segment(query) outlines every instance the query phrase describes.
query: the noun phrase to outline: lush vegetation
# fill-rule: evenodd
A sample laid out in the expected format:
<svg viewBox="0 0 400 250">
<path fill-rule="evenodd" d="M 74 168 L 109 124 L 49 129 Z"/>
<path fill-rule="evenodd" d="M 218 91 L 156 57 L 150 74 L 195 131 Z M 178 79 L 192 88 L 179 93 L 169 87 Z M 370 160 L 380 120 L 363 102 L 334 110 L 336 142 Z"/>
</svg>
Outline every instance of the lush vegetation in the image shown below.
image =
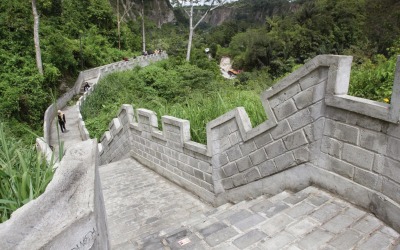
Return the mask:
<svg viewBox="0 0 400 250">
<path fill-rule="evenodd" d="M 140 53 L 140 35 L 134 35 L 133 29 L 139 29 L 139 25 L 133 26 L 131 31 L 125 23 L 122 27 L 121 51 L 118 47 L 116 19 L 108 0 L 72 0 L 68 1 L 52 0 L 37 0 L 37 6 L 40 17 L 40 43 L 44 74 L 40 74 L 36 65 L 33 35 L 33 26 L 32 5 L 31 1 L 19 0 L 6 0 L 1 2 L 0 15 L 0 124 L 0 191 L 0 220 L 5 221 L 14 210 L 41 194 L 52 177 L 52 167 L 46 164 L 43 158 L 36 153 L 33 144 L 37 133 L 41 136 L 44 111 L 52 102 L 52 93 L 59 96 L 69 88 L 75 81 L 80 70 L 110 63 L 119 60 L 124 56 L 130 56 Z"/>
<path fill-rule="evenodd" d="M 369 60 L 368 60 L 362 64 L 354 66 L 351 73 L 351 83 L 349 89 L 349 94 L 355 96 L 361 97 L 372 100 L 389 103 L 392 94 L 392 90 L 394 79 L 394 75 L 397 58 L 397 56 L 393 56 L 388 59 L 382 55 L 378 55 Z"/>
<path fill-rule="evenodd" d="M 92 136 L 100 138 L 108 127 L 109 122 L 116 114 L 122 104 L 131 104 L 136 108 L 145 108 L 155 111 L 159 118 L 163 115 L 169 115 L 189 120 L 191 125 L 191 132 L 192 140 L 202 143 L 206 143 L 206 124 L 219 116 L 236 107 L 241 106 L 245 107 L 251 119 L 254 127 L 267 119 L 259 97 L 259 91 L 271 85 L 272 81 L 263 75 L 262 81 L 253 81 L 253 85 L 241 85 L 239 81 L 233 81 L 224 80 L 220 75 L 217 65 L 204 57 L 202 67 L 181 61 L 167 60 L 142 68 L 137 68 L 132 71 L 112 74 L 101 80 L 94 93 L 88 97 L 83 107 L 82 112 L 86 125 Z"/>
<path fill-rule="evenodd" d="M 264 23 L 255 26 L 251 26 L 242 20 L 225 23 L 205 33 L 205 42 L 211 46 L 213 55 L 217 58 L 228 55 L 234 59 L 234 67 L 248 71 L 266 68 L 272 77 L 278 77 L 293 70 L 291 69 L 320 54 L 345 54 L 354 56 L 354 63 L 351 82 L 350 94 L 380 101 L 391 96 L 391 91 L 396 53 L 399 53 L 400 29 L 400 2 L 393 0 L 300 0 L 294 1 L 278 0 L 270 1 L 250 0 L 245 2 L 241 1 L 232 4 L 244 9 L 243 13 L 256 13 L 261 14 L 259 10 L 267 10 L 268 15 Z"/>
<path fill-rule="evenodd" d="M 345 54 L 354 56 L 350 94 L 379 101 L 390 102 L 396 57 L 400 50 L 400 4 L 398 0 L 241 0 L 231 4 L 237 14 L 230 20 L 215 28 L 204 23 L 196 29 L 190 63 L 183 62 L 187 45 L 188 21 L 182 10 L 175 9 L 176 22 L 158 27 L 150 18 L 144 17 L 145 21 L 147 48 L 152 50 L 162 48 L 168 52 L 171 59 L 146 68 L 109 76 L 103 80 L 95 94 L 90 97 L 84 108 L 85 120 L 92 134 L 98 137 L 102 134 L 122 103 L 131 103 L 137 108 L 146 108 L 156 111 L 159 116 L 166 114 L 190 120 L 193 140 L 205 143 L 205 124 L 234 107 L 244 106 L 251 117 L 254 126 L 266 119 L 258 97 L 259 93 L 281 77 L 315 56 L 321 54 Z M 5 124 L 0 127 L 0 178 L 1 183 L 0 198 L 1 220 L 5 220 L 14 209 L 35 197 L 43 190 L 51 176 L 51 169 L 32 149 L 34 134 L 26 132 L 28 128 L 39 134 L 42 130 L 42 120 L 45 109 L 52 101 L 52 93 L 59 96 L 74 83 L 79 71 L 140 54 L 141 48 L 141 20 L 123 20 L 118 35 L 115 1 L 101 0 L 36 0 L 40 18 L 40 41 L 44 72 L 40 75 L 36 66 L 33 36 L 32 2 L 23 0 L 5 0 L 1 2 L 0 18 L 0 123 Z M 236 79 L 227 81 L 221 78 L 217 64 L 223 55 L 233 58 L 235 68 L 245 70 Z M 205 57 L 204 48 L 211 48 L 212 61 Z M 7 127 L 5 134 L 3 126 Z"/>
<path fill-rule="evenodd" d="M 362 79 L 363 72 L 370 73 L 373 67 L 380 71 L 390 70 L 390 66 L 379 66 L 395 54 L 387 48 L 397 48 L 400 32 L 400 4 L 395 0 L 298 0 L 294 1 L 282 0 L 242 0 L 231 4 L 238 12 L 232 19 L 215 28 L 204 23 L 196 30 L 193 47 L 200 48 L 191 55 L 194 61 L 208 46 L 217 62 L 222 56 L 229 56 L 233 59 L 235 68 L 251 72 L 261 70 L 268 73 L 268 77 L 276 78 L 291 71 L 295 67 L 319 54 L 347 54 L 355 56 L 357 74 L 353 73 L 351 93 L 377 100 L 388 97 L 390 86 L 384 87 L 385 91 L 374 92 L 376 88 L 382 89 L 382 78 L 370 77 Z M 5 0 L 0 13 L 0 57 L 3 63 L 0 69 L 0 120 L 9 123 L 14 135 L 21 137 L 28 143 L 32 143 L 32 135 L 23 132 L 26 127 L 41 134 L 43 111 L 51 103 L 50 90 L 60 95 L 75 81 L 78 71 L 119 60 L 123 57 L 137 55 L 141 50 L 141 18 L 134 21 L 126 19 L 121 22 L 120 43 L 117 28 L 118 21 L 115 11 L 115 1 L 101 0 L 37 0 L 37 5 L 40 16 L 40 37 L 44 74 L 39 74 L 35 66 L 35 50 L 33 40 L 33 22 L 31 1 L 14 0 Z M 176 23 L 165 24 L 160 28 L 152 21 L 145 17 L 147 48 L 151 49 L 162 48 L 172 57 L 181 57 L 185 56 L 188 30 L 188 21 L 183 12 L 175 9 Z M 151 13 L 151 9 L 145 8 L 145 12 Z M 368 94 L 362 89 L 371 89 Z M 114 12 L 110 2 L 114 5 Z"/>
<path fill-rule="evenodd" d="M 260 86 L 269 86 L 273 80 L 281 77 L 318 54 L 349 54 L 354 56 L 354 63 L 349 94 L 379 101 L 390 102 L 396 57 L 399 51 L 397 42 L 400 32 L 396 24 L 400 21 L 392 16 L 400 16 L 400 5 L 391 0 L 385 0 L 378 4 L 371 0 L 306 0 L 290 1 L 285 0 L 263 1 L 253 0 L 251 1 L 239 1 L 231 5 L 244 9 L 243 13 L 253 13 L 263 9 L 267 14 L 265 22 L 255 25 L 242 17 L 213 28 L 203 24 L 194 41 L 194 50 L 191 64 L 181 64 L 179 59 L 117 75 L 113 75 L 104 80 L 96 94 L 90 98 L 84 109 L 84 116 L 89 129 L 94 136 L 100 137 L 107 127 L 108 121 L 115 115 L 121 103 L 130 103 L 137 107 L 147 108 L 155 111 L 160 116 L 167 114 L 190 120 L 192 139 L 205 143 L 205 124 L 230 109 L 237 106 L 250 106 L 243 97 L 247 95 L 251 99 L 256 98 L 261 91 Z M 175 26 L 165 25 L 156 37 L 157 44 L 163 44 L 171 57 L 183 58 L 185 45 L 181 31 L 185 29 L 187 24 L 183 15 L 178 15 L 180 22 Z M 230 56 L 234 61 L 234 67 L 246 70 L 234 82 L 228 83 L 214 77 L 218 72 L 212 64 L 219 61 L 222 56 Z M 259 124 L 264 117 L 248 108 L 255 124 Z M 385 23 L 386 29 L 380 30 L 370 21 L 379 18 Z M 209 61 L 202 55 L 205 47 L 210 47 L 214 61 Z M 132 94 L 120 93 L 121 89 L 129 89 Z M 378 35 L 383 35 L 387 40 L 377 39 Z M 389 15 L 383 14 L 389 10 Z M 190 75 L 190 80 L 184 78 Z"/>
<path fill-rule="evenodd" d="M 44 71 L 43 75 L 39 74 L 35 59 L 35 49 L 33 37 L 33 21 L 31 1 L 19 0 L 2 1 L 0 13 L 0 59 L 2 63 L 0 69 L 0 120 L 9 122 L 14 135 L 23 138 L 26 143 L 33 143 L 33 137 L 28 133 L 22 133 L 26 127 L 41 134 L 43 115 L 45 110 L 52 101 L 50 91 L 60 95 L 75 82 L 78 72 L 83 69 L 90 68 L 109 63 L 134 54 L 133 50 L 140 51 L 140 39 L 135 39 L 132 31 L 124 25 L 122 31 L 122 50 L 117 49 L 118 41 L 116 19 L 110 5 L 107 0 L 73 0 L 69 1 L 51 0 L 37 0 L 37 6 L 40 17 L 40 44 Z"/>
<path fill-rule="evenodd" d="M 53 174 L 52 164 L 47 164 L 46 160 L 35 150 L 34 146 L 26 146 L 19 140 L 17 140 L 11 136 L 6 131 L 4 124 L 0 123 L 0 222 L 7 220 L 13 211 L 32 200 L 36 198 L 43 193 L 47 185 L 52 178 Z"/>
</svg>

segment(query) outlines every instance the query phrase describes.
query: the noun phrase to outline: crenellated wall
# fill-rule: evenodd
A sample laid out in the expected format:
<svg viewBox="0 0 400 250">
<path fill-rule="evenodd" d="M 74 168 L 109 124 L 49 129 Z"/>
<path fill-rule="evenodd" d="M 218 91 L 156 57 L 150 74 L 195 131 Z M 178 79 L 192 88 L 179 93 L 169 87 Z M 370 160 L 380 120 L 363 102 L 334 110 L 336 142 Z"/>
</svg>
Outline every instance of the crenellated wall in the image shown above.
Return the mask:
<svg viewBox="0 0 400 250">
<path fill-rule="evenodd" d="M 14 212 L 11 219 L 0 225 L 0 241 L 3 249 L 109 249 L 107 226 L 98 166 L 129 157 L 133 157 L 158 173 L 215 205 L 230 201 L 235 202 L 265 194 L 275 194 L 287 189 L 295 191 L 313 185 L 323 188 L 371 212 L 395 229 L 400 232 L 400 56 L 397 63 L 393 92 L 390 105 L 347 95 L 352 58 L 347 56 L 322 55 L 313 59 L 263 93 L 261 98 L 268 120 L 253 129 L 244 108 L 238 107 L 207 124 L 207 146 L 191 141 L 189 121 L 168 116 L 162 116 L 162 131 L 158 127 L 157 115 L 152 111 L 144 109 L 135 110 L 129 105 L 123 105 L 98 144 L 92 140 L 87 140 L 70 148 L 60 163 L 53 179 L 48 186 L 44 194 Z M 152 61 L 163 59 L 166 54 L 103 66 L 81 73 L 73 89 L 57 101 L 58 108 L 64 105 L 74 94 L 79 92 L 83 82 L 93 78 L 95 82 L 109 73 L 138 66 L 146 66 Z M 49 138 L 49 123 L 54 117 L 55 107 L 49 106 L 45 116 L 45 140 L 38 141 L 38 148 L 47 151 L 47 157 L 51 159 L 46 142 Z M 79 125 L 83 139 L 90 139 L 82 119 Z M 79 107 L 96 87 L 96 83 L 78 102 Z"/>
<path fill-rule="evenodd" d="M 109 130 L 103 136 L 100 141 L 99 148 L 101 163 L 105 164 L 131 156 L 155 171 L 193 192 L 204 199 L 210 201 L 214 201 L 214 186 L 212 175 L 211 158 L 207 155 L 206 146 L 192 141 L 190 141 L 190 132 L 189 121 L 167 116 L 162 116 L 162 123 L 163 131 L 158 130 L 158 123 L 156 114 L 152 111 L 144 109 L 138 109 L 135 115 L 132 105 L 123 105 L 120 110 L 118 116 L 110 123 Z"/>
<path fill-rule="evenodd" d="M 139 109 L 135 112 L 131 106 L 123 105 L 117 117 L 111 122 L 109 131 L 105 133 L 100 142 L 99 147 L 102 164 L 118 160 L 130 155 L 145 165 L 204 199 L 216 205 L 229 201 L 237 202 L 250 197 L 256 197 L 265 193 L 274 194 L 286 189 L 299 190 L 310 185 L 316 185 L 326 189 L 372 212 L 394 228 L 400 230 L 400 149 L 400 128 L 399 124 L 400 106 L 400 67 L 398 62 L 391 104 L 381 103 L 347 95 L 352 59 L 348 56 L 323 55 L 313 59 L 263 93 L 261 97 L 268 120 L 253 129 L 244 108 L 238 107 L 207 124 L 207 145 L 203 145 L 190 140 L 189 121 L 167 116 L 162 117 L 162 130 L 158 130 L 156 114 L 149 110 Z"/>
</svg>

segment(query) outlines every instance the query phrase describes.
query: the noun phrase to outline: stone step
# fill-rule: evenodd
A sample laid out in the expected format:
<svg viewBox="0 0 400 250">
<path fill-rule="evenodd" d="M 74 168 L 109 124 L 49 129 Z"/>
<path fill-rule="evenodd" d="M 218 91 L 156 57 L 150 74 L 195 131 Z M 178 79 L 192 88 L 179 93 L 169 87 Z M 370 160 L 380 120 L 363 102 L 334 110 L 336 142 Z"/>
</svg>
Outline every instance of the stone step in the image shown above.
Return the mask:
<svg viewBox="0 0 400 250">
<path fill-rule="evenodd" d="M 99 169 L 105 201 L 111 249 L 227 249 L 231 250 L 244 249 L 253 250 L 272 249 L 396 249 L 400 239 L 399 234 L 368 213 L 359 209 L 327 192 L 314 187 L 309 187 L 296 193 L 285 191 L 271 197 L 266 195 L 234 204 L 228 203 L 215 208 L 203 203 L 196 197 L 153 172 L 132 159 L 127 159 L 103 166 Z"/>
<path fill-rule="evenodd" d="M 181 232 L 186 230 L 199 230 L 208 226 L 214 223 L 222 218 L 226 218 L 232 215 L 241 210 L 249 209 L 252 206 L 256 204 L 265 201 L 270 197 L 267 195 L 257 197 L 256 199 L 242 201 L 236 204 L 228 203 L 222 205 L 196 217 L 194 217 L 187 221 L 181 222 L 180 225 L 162 230 L 159 235 L 162 237 L 168 238 Z"/>
<path fill-rule="evenodd" d="M 309 187 L 296 193 L 284 191 L 272 197 L 262 196 L 250 201 L 245 201 L 220 209 L 218 214 L 213 214 L 198 224 L 180 228 L 163 235 L 162 243 L 165 249 L 250 249 L 254 250 L 269 249 L 390 249 L 397 249 L 400 239 L 400 235 L 372 215 L 341 200 L 329 193 L 314 187 Z M 382 243 L 378 240 L 382 236 Z"/>
<path fill-rule="evenodd" d="M 212 237 L 213 234 L 223 230 L 222 235 L 234 233 L 228 229 L 235 227 L 243 229 L 251 227 L 268 218 L 257 213 L 268 205 L 271 209 L 272 207 L 271 216 L 274 211 L 278 212 L 282 209 L 288 208 L 290 206 L 282 206 L 282 199 L 283 199 L 293 196 L 292 192 L 284 191 L 274 196 L 270 197 L 267 195 L 260 196 L 255 199 L 242 201 L 236 204 L 232 205 L 228 203 L 221 206 L 206 213 L 207 217 L 200 220 L 196 219 L 184 227 L 182 227 L 164 230 L 160 235 L 163 239 L 163 244 L 174 249 L 190 241 L 188 249 L 209 249 L 213 247 L 205 243 L 203 238 Z M 218 237 L 215 239 L 210 238 L 211 245 L 218 243 L 214 242 Z M 196 221 L 200 223 L 194 224 L 192 223 Z M 196 244 L 191 243 L 196 241 Z"/>
</svg>

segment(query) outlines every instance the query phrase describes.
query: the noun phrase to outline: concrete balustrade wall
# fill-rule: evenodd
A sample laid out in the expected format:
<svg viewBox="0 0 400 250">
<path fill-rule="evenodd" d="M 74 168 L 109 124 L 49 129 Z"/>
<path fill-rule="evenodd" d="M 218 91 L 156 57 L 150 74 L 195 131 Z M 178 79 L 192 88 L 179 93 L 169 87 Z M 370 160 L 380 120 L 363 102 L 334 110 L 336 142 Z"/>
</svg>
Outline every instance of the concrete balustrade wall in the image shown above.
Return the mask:
<svg viewBox="0 0 400 250">
<path fill-rule="evenodd" d="M 157 117 L 153 111 L 140 109 L 135 114 L 131 106 L 123 106 L 118 116 L 110 125 L 110 129 L 102 138 L 99 146 L 102 164 L 121 159 L 130 151 L 130 155 L 155 171 L 196 194 L 200 197 L 216 205 L 229 201 L 237 202 L 250 197 L 256 197 L 262 194 L 275 194 L 286 189 L 296 191 L 311 185 L 317 185 L 337 194 L 343 198 L 372 212 L 395 229 L 400 230 L 400 157 L 400 128 L 399 124 L 400 106 L 400 67 L 398 62 L 391 104 L 381 103 L 347 95 L 352 59 L 348 56 L 325 55 L 316 57 L 263 93 L 261 97 L 268 120 L 253 129 L 244 109 L 239 107 L 208 123 L 207 128 L 207 146 L 190 141 L 189 122 L 184 120 L 167 116 L 162 117 L 162 131 L 158 127 Z"/>
<path fill-rule="evenodd" d="M 0 224 L 0 235 L 1 249 L 109 249 L 108 235 L 106 223 L 106 217 L 98 170 L 99 160 L 96 140 L 88 140 L 67 151 L 45 192 L 35 200 L 31 201 L 14 212 L 9 220 Z"/>
</svg>

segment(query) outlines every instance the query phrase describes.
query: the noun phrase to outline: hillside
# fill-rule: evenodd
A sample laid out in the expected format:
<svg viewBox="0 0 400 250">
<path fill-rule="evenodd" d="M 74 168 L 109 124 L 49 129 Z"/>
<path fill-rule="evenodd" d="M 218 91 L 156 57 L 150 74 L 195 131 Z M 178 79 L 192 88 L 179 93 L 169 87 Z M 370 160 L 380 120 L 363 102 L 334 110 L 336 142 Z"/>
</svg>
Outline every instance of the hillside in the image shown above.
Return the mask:
<svg viewBox="0 0 400 250">
<path fill-rule="evenodd" d="M 263 1 L 257 0 L 240 0 L 240 1 L 233 3 L 227 5 L 220 8 L 215 9 L 210 15 L 206 17 L 204 21 L 212 26 L 217 26 L 222 24 L 228 21 L 243 21 L 261 24 L 265 22 L 266 18 L 275 15 L 283 15 L 296 10 L 300 7 L 298 3 L 291 3 L 286 0 Z"/>
<path fill-rule="evenodd" d="M 119 1 L 119 9 L 122 16 L 125 11 L 128 10 L 124 20 L 131 20 L 136 21 L 141 16 L 140 12 L 144 6 L 145 10 L 144 11 L 147 18 L 155 22 L 156 26 L 160 28 L 164 24 L 173 22 L 175 19 L 172 6 L 168 0 L 144 0 L 146 1 L 138 0 L 110 0 L 110 4 L 111 4 L 115 13 L 117 13 L 117 4 Z"/>
<path fill-rule="evenodd" d="M 121 58 L 138 56 L 142 50 L 142 25 L 140 15 L 144 3 L 146 39 L 146 49 L 154 50 L 160 48 L 167 51 L 170 57 L 182 60 L 187 50 L 189 27 L 184 12 L 173 8 L 169 0 L 103 0 L 37 1 L 40 23 L 39 33 L 44 75 L 38 73 L 35 57 L 35 46 L 33 40 L 33 19 L 31 2 L 22 0 L 4 0 L 0 12 L 0 57 L 3 63 L 0 68 L 0 120 L 8 122 L 15 135 L 27 135 L 25 127 L 41 134 L 43 113 L 53 99 L 63 94 L 74 82 L 80 71 L 121 60 Z M 233 58 L 233 67 L 246 72 L 236 80 L 244 88 L 263 78 L 278 78 L 317 55 L 324 54 L 341 54 L 354 55 L 357 65 L 363 65 L 364 69 L 380 70 L 376 77 L 380 83 L 389 83 L 392 75 L 386 72 L 393 68 L 392 58 L 399 51 L 400 19 L 400 3 L 395 0 L 298 0 L 294 1 L 282 0 L 241 0 L 217 9 L 206 18 L 204 23 L 196 29 L 193 41 L 192 64 L 196 64 L 205 69 L 204 48 L 210 48 L 210 55 L 218 61 L 223 55 Z M 369 79 L 369 94 L 358 94 L 378 99 L 389 94 L 389 86 L 384 88 Z M 124 12 L 124 6 L 132 6 L 122 20 L 117 19 L 118 9 L 121 17 Z M 206 8 L 196 7 L 199 13 Z M 377 65 L 387 65 L 380 69 Z M 359 80 L 360 84 L 367 81 Z"/>
</svg>

